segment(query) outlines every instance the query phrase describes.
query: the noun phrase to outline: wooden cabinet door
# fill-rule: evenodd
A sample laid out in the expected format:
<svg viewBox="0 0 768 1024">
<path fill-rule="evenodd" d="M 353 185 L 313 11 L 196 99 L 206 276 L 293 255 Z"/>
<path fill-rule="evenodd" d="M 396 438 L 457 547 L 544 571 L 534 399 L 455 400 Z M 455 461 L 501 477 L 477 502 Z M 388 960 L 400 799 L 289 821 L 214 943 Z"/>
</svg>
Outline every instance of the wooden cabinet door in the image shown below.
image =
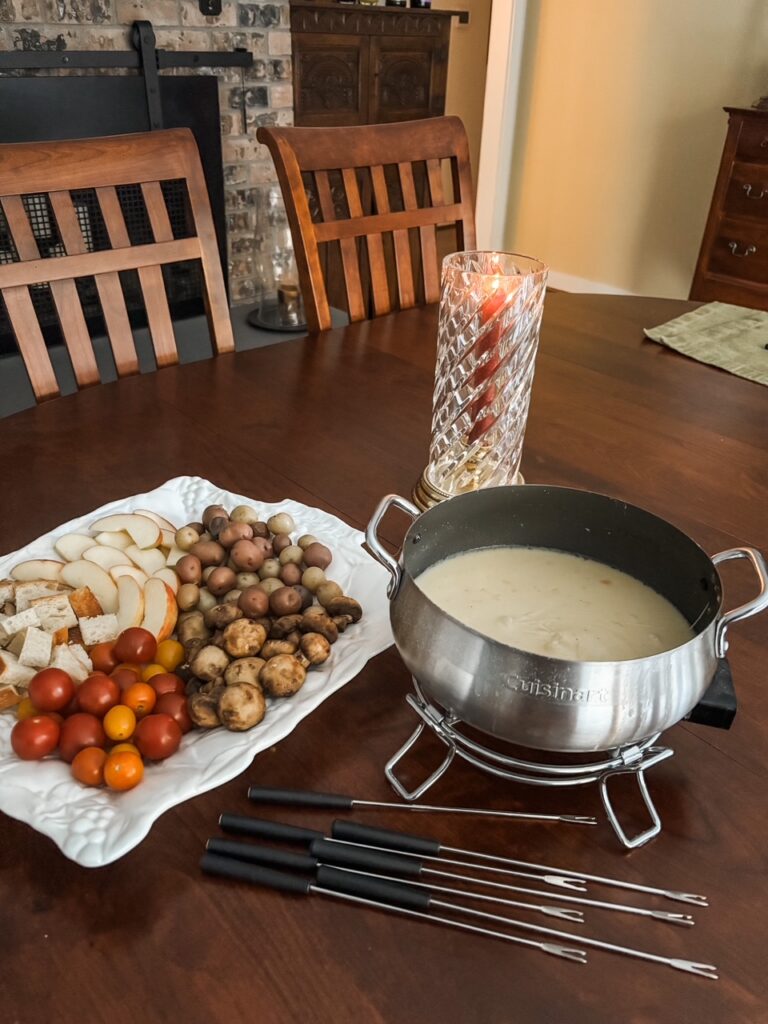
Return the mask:
<svg viewBox="0 0 768 1024">
<path fill-rule="evenodd" d="M 365 36 L 297 33 L 293 35 L 294 73 L 294 120 L 296 125 L 321 127 L 366 124 L 369 119 L 369 42 Z"/>
<path fill-rule="evenodd" d="M 390 36 L 371 39 L 370 61 L 373 78 L 369 114 L 371 123 L 384 123 L 438 116 L 444 112 L 448 49 L 447 41 L 440 37 L 422 37 Z"/>
</svg>

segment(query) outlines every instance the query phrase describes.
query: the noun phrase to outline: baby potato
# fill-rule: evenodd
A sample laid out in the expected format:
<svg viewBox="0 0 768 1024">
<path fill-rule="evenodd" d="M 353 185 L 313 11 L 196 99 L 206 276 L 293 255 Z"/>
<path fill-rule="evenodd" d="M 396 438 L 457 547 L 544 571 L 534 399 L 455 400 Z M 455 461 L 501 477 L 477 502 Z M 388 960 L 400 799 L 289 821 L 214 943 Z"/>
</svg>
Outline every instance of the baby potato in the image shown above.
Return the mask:
<svg viewBox="0 0 768 1024">
<path fill-rule="evenodd" d="M 193 545 L 200 541 L 200 535 L 197 530 L 190 526 L 185 526 L 176 531 L 175 540 L 177 547 L 184 551 L 189 551 Z"/>
<path fill-rule="evenodd" d="M 178 577 L 182 584 L 186 583 L 199 584 L 202 577 L 202 567 L 200 559 L 195 554 L 187 554 L 176 563 L 175 567 Z"/>
<path fill-rule="evenodd" d="M 177 604 L 181 611 L 188 611 L 196 608 L 199 601 L 201 592 L 199 586 L 194 583 L 185 583 L 180 586 L 176 596 Z"/>
<path fill-rule="evenodd" d="M 303 560 L 307 567 L 318 567 L 324 570 L 331 564 L 332 558 L 332 554 L 329 548 L 318 542 L 314 542 L 308 546 L 303 552 Z"/>
<path fill-rule="evenodd" d="M 213 565 L 220 565 L 225 561 L 226 555 L 225 549 L 215 540 L 208 541 L 199 541 L 191 547 L 190 553 L 198 558 L 201 564 L 205 567 Z"/>
<path fill-rule="evenodd" d="M 279 577 L 284 584 L 290 586 L 299 584 L 302 576 L 301 567 L 293 562 L 288 562 L 282 566 Z"/>
<path fill-rule="evenodd" d="M 236 583 L 236 575 L 234 571 L 225 567 L 214 568 L 214 570 L 207 579 L 207 586 L 210 592 L 216 596 L 222 596 L 235 587 Z"/>
<path fill-rule="evenodd" d="M 303 534 L 298 540 L 296 544 L 304 550 L 312 544 L 314 543 L 318 543 L 318 539 L 314 536 L 310 534 Z"/>
<path fill-rule="evenodd" d="M 254 572 L 239 572 L 237 575 L 237 587 L 243 591 L 252 586 L 256 586 L 260 581 L 258 574 Z"/>
<path fill-rule="evenodd" d="M 327 580 L 316 589 L 315 594 L 318 601 L 321 605 L 326 606 L 335 598 L 343 596 L 343 591 L 339 584 L 333 581 Z"/>
<path fill-rule="evenodd" d="M 295 529 L 295 523 L 292 517 L 286 513 L 278 513 L 269 518 L 267 522 L 268 527 L 271 533 L 276 534 L 291 534 Z"/>
<path fill-rule="evenodd" d="M 290 545 L 282 549 L 279 554 L 279 560 L 281 565 L 292 563 L 300 566 L 305 559 L 305 552 L 297 545 Z"/>
<path fill-rule="evenodd" d="M 252 506 L 244 505 L 239 505 L 234 508 L 229 517 L 232 523 L 241 523 L 251 526 L 255 523 L 259 522 L 259 517 L 257 511 Z"/>
<path fill-rule="evenodd" d="M 278 616 L 288 615 L 296 613 L 301 610 L 301 598 L 299 594 L 290 587 L 282 586 L 269 595 L 269 602 L 272 613 Z"/>
<path fill-rule="evenodd" d="M 278 577 L 281 569 L 281 564 L 279 560 L 275 558 L 270 558 L 265 560 L 259 569 L 258 574 L 261 580 Z"/>
<path fill-rule="evenodd" d="M 221 545 L 227 549 L 231 548 L 238 540 L 251 540 L 253 537 L 253 532 L 250 525 L 243 523 L 230 523 L 221 530 L 218 536 L 218 540 Z"/>
<path fill-rule="evenodd" d="M 301 584 L 311 592 L 314 593 L 320 585 L 326 581 L 325 571 L 318 567 L 310 567 L 305 570 L 301 578 Z"/>
<path fill-rule="evenodd" d="M 263 565 L 265 558 L 262 548 L 250 539 L 240 539 L 235 542 L 230 550 L 230 554 L 232 561 L 239 571 L 246 571 L 250 572 L 257 571 Z"/>
<path fill-rule="evenodd" d="M 269 610 L 269 596 L 259 585 L 255 585 L 249 587 L 241 593 L 238 601 L 238 605 L 247 617 L 259 618 L 268 614 Z"/>
<path fill-rule="evenodd" d="M 269 596 L 275 591 L 285 587 L 285 586 L 279 578 L 270 577 L 260 581 L 259 588 Z"/>
</svg>

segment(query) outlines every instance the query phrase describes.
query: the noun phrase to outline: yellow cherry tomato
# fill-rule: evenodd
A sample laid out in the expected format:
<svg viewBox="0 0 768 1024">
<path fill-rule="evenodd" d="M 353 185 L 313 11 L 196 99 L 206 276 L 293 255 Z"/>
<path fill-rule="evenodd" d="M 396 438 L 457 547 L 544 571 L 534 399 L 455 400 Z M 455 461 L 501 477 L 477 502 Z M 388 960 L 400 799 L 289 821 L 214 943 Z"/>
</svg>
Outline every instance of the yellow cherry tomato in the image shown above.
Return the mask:
<svg viewBox="0 0 768 1024">
<path fill-rule="evenodd" d="M 153 663 L 142 668 L 141 675 L 142 680 L 146 683 L 154 676 L 159 674 L 163 674 L 167 671 L 161 664 Z"/>
<path fill-rule="evenodd" d="M 183 663 L 185 655 L 184 649 L 181 643 L 177 640 L 167 639 L 159 643 L 155 657 L 156 663 L 162 665 L 167 672 L 173 672 L 177 667 Z"/>
<path fill-rule="evenodd" d="M 136 726 L 136 717 L 132 709 L 124 705 L 116 705 L 108 711 L 103 720 L 103 727 L 106 734 L 110 739 L 118 741 L 128 740 L 133 734 Z"/>
<path fill-rule="evenodd" d="M 26 719 L 37 715 L 40 713 L 34 706 L 30 698 L 25 696 L 16 707 L 16 717 L 18 721 L 22 721 Z"/>
<path fill-rule="evenodd" d="M 117 744 L 110 749 L 110 755 L 115 753 L 126 752 L 134 753 L 141 756 L 139 750 L 133 743 L 127 742 L 123 742 Z"/>
</svg>

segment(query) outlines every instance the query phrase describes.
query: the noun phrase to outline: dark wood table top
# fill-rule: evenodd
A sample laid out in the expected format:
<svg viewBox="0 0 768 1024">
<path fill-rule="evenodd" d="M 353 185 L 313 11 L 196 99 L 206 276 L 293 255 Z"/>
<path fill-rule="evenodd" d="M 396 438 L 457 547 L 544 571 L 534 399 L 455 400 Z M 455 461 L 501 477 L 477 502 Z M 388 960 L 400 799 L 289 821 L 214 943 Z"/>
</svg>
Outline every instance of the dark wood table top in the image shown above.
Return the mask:
<svg viewBox="0 0 768 1024">
<path fill-rule="evenodd" d="M 601 815 L 598 829 L 419 817 L 416 830 L 438 834 L 444 842 L 709 895 L 693 930 L 594 910 L 584 932 L 669 955 L 718 964 L 718 983 L 594 950 L 586 967 L 485 939 L 324 900 L 296 898 L 201 877 L 198 858 L 222 811 L 254 812 L 245 795 L 249 783 L 346 792 L 370 799 L 392 799 L 382 766 L 415 726 L 404 700 L 410 679 L 392 647 L 235 781 L 165 813 L 139 847 L 113 865 L 90 871 L 67 861 L 48 839 L 5 817 L 0 824 L 0 1017 L 3 1022 L 236 1022 L 506 1022 L 754 1024 L 768 1020 L 764 892 L 768 830 L 764 796 L 768 782 L 768 688 L 765 684 L 766 622 L 754 618 L 732 628 L 730 657 L 741 707 L 729 733 L 683 723 L 665 736 L 677 756 L 652 769 L 648 779 L 665 827 L 661 837 L 645 849 L 624 853 L 604 820 L 595 787 L 553 792 L 492 781 L 469 766 L 455 765 L 429 795 L 436 802 Z M 428 441 L 436 314 L 433 309 L 411 311 L 306 339 L 123 380 L 54 401 L 2 421 L 2 548 L 10 551 L 60 523 L 120 496 L 147 490 L 178 474 L 196 474 L 261 501 L 291 497 L 329 510 L 362 528 L 386 491 L 408 495 L 424 464 Z M 620 496 L 673 520 L 712 553 L 743 542 L 768 550 L 768 390 L 643 341 L 641 331 L 691 307 L 671 300 L 551 294 L 547 301 L 523 467 L 527 480 L 581 486 Z M 726 567 L 728 605 L 753 595 L 754 580 L 743 563 Z M 408 763 L 408 779 L 427 775 L 443 753 L 436 741 L 421 748 Z M 680 905 L 595 886 L 592 896 L 682 910 Z M 273 817 L 323 828 L 334 813 L 280 810 Z M 412 815 L 368 812 L 366 822 L 414 828 Z M 626 814 L 638 826 L 637 797 L 626 789 Z M 393 519 L 387 534 L 396 543 L 400 524 Z"/>
</svg>

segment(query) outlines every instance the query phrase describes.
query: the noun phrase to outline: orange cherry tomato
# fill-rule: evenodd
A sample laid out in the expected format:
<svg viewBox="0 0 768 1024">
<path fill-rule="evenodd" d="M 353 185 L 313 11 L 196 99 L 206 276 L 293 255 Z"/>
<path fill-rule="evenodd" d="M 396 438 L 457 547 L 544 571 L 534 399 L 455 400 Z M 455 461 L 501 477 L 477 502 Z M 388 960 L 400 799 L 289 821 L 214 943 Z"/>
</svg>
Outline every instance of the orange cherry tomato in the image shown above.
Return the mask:
<svg viewBox="0 0 768 1024">
<path fill-rule="evenodd" d="M 117 741 L 128 740 L 133 734 L 136 727 L 136 716 L 133 710 L 122 703 L 111 708 L 106 714 L 103 720 L 103 727 L 106 734 L 110 739 Z"/>
<path fill-rule="evenodd" d="M 163 667 L 165 671 L 172 672 L 184 662 L 185 656 L 185 652 L 182 645 L 178 640 L 167 639 L 158 644 L 157 652 L 155 658 L 156 662 Z"/>
<path fill-rule="evenodd" d="M 40 714 L 39 710 L 36 709 L 29 697 L 25 697 L 20 701 L 15 710 L 16 717 L 18 721 L 22 721 L 26 719 Z"/>
<path fill-rule="evenodd" d="M 153 663 L 144 667 L 141 672 L 141 677 L 144 682 L 148 682 L 153 676 L 163 674 L 167 671 L 163 666 L 157 663 Z"/>
<path fill-rule="evenodd" d="M 142 780 L 144 772 L 143 761 L 139 755 L 128 751 L 122 751 L 117 753 L 110 753 L 104 765 L 104 780 L 111 789 L 118 791 L 124 791 L 132 789 Z"/>
<path fill-rule="evenodd" d="M 98 747 L 86 747 L 79 751 L 75 756 L 71 764 L 71 772 L 74 778 L 85 785 L 92 786 L 100 786 L 103 782 L 104 765 L 107 759 L 106 751 Z"/>
<path fill-rule="evenodd" d="M 90 648 L 89 653 L 93 666 L 94 670 L 103 672 L 107 674 L 111 673 L 118 665 L 118 660 L 114 653 L 114 643 L 110 641 L 97 644 Z"/>
<path fill-rule="evenodd" d="M 127 751 L 135 754 L 141 756 L 138 748 L 133 743 L 127 742 L 123 742 L 117 744 L 110 749 L 110 754 L 114 754 Z"/>
<path fill-rule="evenodd" d="M 123 703 L 133 711 L 138 719 L 151 712 L 155 705 L 157 699 L 157 695 L 154 689 L 147 683 L 136 683 L 125 691 L 122 696 Z"/>
<path fill-rule="evenodd" d="M 115 656 L 122 662 L 135 662 L 146 665 L 154 659 L 157 648 L 157 641 L 153 633 L 140 627 L 131 627 L 121 632 L 114 644 Z"/>
</svg>

